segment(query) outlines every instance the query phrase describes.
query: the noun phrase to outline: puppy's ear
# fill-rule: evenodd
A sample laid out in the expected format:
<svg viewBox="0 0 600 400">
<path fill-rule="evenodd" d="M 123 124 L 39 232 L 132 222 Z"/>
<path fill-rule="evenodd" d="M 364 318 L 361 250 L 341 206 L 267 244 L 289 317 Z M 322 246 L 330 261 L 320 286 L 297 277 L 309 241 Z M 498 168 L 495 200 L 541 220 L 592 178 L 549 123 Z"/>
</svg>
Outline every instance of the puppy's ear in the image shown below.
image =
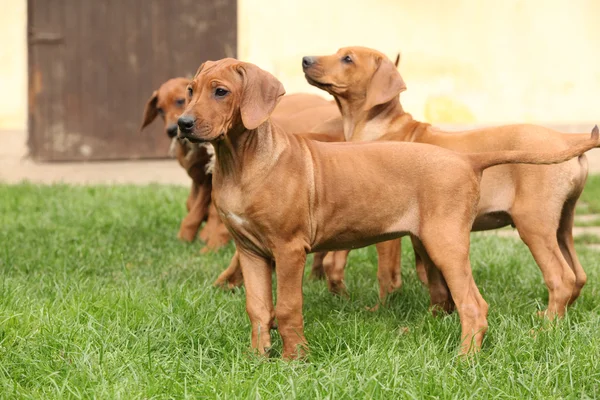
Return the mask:
<svg viewBox="0 0 600 400">
<path fill-rule="evenodd" d="M 202 70 L 204 69 L 206 62 L 204 63 L 202 63 L 199 67 L 194 75 L 191 80 L 192 80 L 199 75 Z"/>
<path fill-rule="evenodd" d="M 367 89 L 366 99 L 364 108 L 367 110 L 372 108 L 377 105 L 383 104 L 390 101 L 395 97 L 399 95 L 402 91 L 406 90 L 406 86 L 400 74 L 393 63 L 388 58 L 382 58 L 379 62 L 379 66 L 375 72 Z"/>
<path fill-rule="evenodd" d="M 140 131 L 148 125 L 155 119 L 158 114 L 157 105 L 158 96 L 158 92 L 156 89 L 148 100 L 145 106 L 143 119 L 142 124 L 140 128 Z"/>
<path fill-rule="evenodd" d="M 285 94 L 285 90 L 281 82 L 269 73 L 252 64 L 246 63 L 241 63 L 238 68 L 238 72 L 242 75 L 243 81 L 243 91 L 240 102 L 240 110 L 242 121 L 245 127 L 250 130 L 255 129 L 268 119 L 278 102 L 280 97 Z"/>
<path fill-rule="evenodd" d="M 206 68 L 210 66 L 215 63 L 212 61 L 207 61 L 203 63 L 202 63 L 196 72 L 194 76 L 191 80 L 198 76 L 204 68 Z"/>
</svg>

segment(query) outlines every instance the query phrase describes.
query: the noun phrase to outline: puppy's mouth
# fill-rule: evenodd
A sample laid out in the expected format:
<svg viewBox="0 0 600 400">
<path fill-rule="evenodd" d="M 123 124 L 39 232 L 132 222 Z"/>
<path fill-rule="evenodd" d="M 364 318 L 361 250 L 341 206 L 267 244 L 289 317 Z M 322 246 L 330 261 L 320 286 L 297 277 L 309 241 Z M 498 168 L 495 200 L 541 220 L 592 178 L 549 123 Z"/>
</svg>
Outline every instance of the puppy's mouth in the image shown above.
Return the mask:
<svg viewBox="0 0 600 400">
<path fill-rule="evenodd" d="M 305 77 L 309 84 L 313 85 L 314 86 L 325 88 L 335 86 L 331 83 L 328 83 L 317 80 L 313 78 L 307 74 L 305 74 Z"/>
<path fill-rule="evenodd" d="M 328 82 L 320 81 L 312 77 L 305 73 L 305 78 L 310 85 L 315 86 L 324 90 L 343 89 L 346 87 L 344 86 L 335 84 L 331 82 Z"/>
<path fill-rule="evenodd" d="M 213 137 L 199 137 L 195 136 L 190 132 L 181 132 L 179 136 L 180 138 L 185 139 L 191 142 L 192 143 L 204 143 L 221 140 L 225 137 L 225 133 L 223 132 Z"/>
</svg>

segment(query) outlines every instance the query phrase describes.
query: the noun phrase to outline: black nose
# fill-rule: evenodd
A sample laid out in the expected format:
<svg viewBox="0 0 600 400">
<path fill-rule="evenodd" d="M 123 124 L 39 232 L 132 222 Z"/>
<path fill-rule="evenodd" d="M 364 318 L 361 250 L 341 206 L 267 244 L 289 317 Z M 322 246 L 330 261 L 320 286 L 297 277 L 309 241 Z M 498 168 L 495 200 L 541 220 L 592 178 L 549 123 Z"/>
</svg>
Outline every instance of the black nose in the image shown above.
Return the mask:
<svg viewBox="0 0 600 400">
<path fill-rule="evenodd" d="M 309 56 L 306 56 L 302 58 L 302 64 L 303 68 L 307 68 L 314 64 L 315 62 L 314 58 Z"/>
<path fill-rule="evenodd" d="M 169 138 L 173 138 L 173 137 L 177 136 L 178 132 L 178 128 L 177 124 L 172 124 L 167 127 L 166 131 Z"/>
<path fill-rule="evenodd" d="M 190 116 L 184 115 L 185 116 L 181 116 L 178 120 L 178 125 L 181 131 L 183 132 L 187 132 L 191 131 L 193 127 L 195 122 L 194 118 Z"/>
</svg>

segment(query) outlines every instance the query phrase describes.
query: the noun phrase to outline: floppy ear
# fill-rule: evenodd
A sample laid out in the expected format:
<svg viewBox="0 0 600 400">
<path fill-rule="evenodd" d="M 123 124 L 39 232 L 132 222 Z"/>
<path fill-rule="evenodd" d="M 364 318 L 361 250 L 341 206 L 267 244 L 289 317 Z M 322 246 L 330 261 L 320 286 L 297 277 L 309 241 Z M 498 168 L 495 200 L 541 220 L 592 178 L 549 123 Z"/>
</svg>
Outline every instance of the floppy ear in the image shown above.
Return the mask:
<svg viewBox="0 0 600 400">
<path fill-rule="evenodd" d="M 159 92 L 155 90 L 152 95 L 147 102 L 144 110 L 144 114 L 142 124 L 140 128 L 140 131 L 148 125 L 155 119 L 158 114 L 157 107 L 158 93 Z"/>
<path fill-rule="evenodd" d="M 269 73 L 252 64 L 244 63 L 238 68 L 243 78 L 243 91 L 240 103 L 240 110 L 242 121 L 245 127 L 250 130 L 255 129 L 268 119 L 278 102 L 279 98 L 285 94 L 285 90 L 281 82 Z"/>
<path fill-rule="evenodd" d="M 197 70 L 192 79 L 193 79 L 199 75 L 200 73 L 204 68 L 206 64 L 210 62 L 211 61 L 207 61 L 203 63 L 202 63 Z"/>
<path fill-rule="evenodd" d="M 190 81 L 199 75 L 203 69 L 209 67 L 215 63 L 216 62 L 212 61 L 208 60 L 210 61 L 206 61 L 200 65 L 200 66 L 197 70 L 193 78 L 190 79 Z"/>
<path fill-rule="evenodd" d="M 389 102 L 395 97 L 399 95 L 402 91 L 406 90 L 406 86 L 400 74 L 392 62 L 386 58 L 382 58 L 379 63 L 379 65 L 372 78 L 367 91 L 364 108 L 368 110 L 375 106 Z"/>
</svg>

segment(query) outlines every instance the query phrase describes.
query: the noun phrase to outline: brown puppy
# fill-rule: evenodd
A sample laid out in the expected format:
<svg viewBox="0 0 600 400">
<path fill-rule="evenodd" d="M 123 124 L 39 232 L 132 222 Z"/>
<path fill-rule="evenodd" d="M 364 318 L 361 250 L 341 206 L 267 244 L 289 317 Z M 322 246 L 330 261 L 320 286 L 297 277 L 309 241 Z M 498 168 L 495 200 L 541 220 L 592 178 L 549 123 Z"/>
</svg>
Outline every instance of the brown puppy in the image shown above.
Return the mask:
<svg viewBox="0 0 600 400">
<path fill-rule="evenodd" d="M 303 69 L 309 83 L 326 91 L 334 96 L 343 116 L 345 137 L 349 141 L 393 140 L 431 144 L 460 152 L 480 152 L 500 150 L 537 150 L 547 152 L 563 151 L 584 136 L 578 135 L 567 135 L 535 125 L 516 125 L 447 133 L 412 119 L 411 115 L 404 112 L 397 96 L 407 88 L 399 73 L 390 60 L 380 52 L 368 48 L 350 47 L 341 49 L 334 55 L 319 57 L 303 57 Z M 481 183 L 481 197 L 472 231 L 494 229 L 511 224 L 516 227 L 522 239 L 528 246 L 541 270 L 549 291 L 548 316 L 563 315 L 566 306 L 577 298 L 586 281 L 586 275 L 578 259 L 574 248 L 572 231 L 576 202 L 582 192 L 587 176 L 587 158 L 583 155 L 563 164 L 548 166 L 516 165 L 500 165 L 485 171 Z M 379 243 L 378 248 L 380 257 L 378 274 L 381 300 L 392 290 L 400 286 L 400 241 Z M 343 271 L 347 253 L 340 253 L 331 258 L 335 261 L 325 263 L 327 275 L 336 279 L 331 285 L 343 286 Z M 417 264 L 420 277 L 426 282 L 425 268 L 427 261 L 419 258 L 417 253 Z"/>
<path fill-rule="evenodd" d="M 215 148 L 216 162 L 213 172 L 213 198 L 219 214 L 234 238 L 246 286 L 246 306 L 252 326 L 252 347 L 262 354 L 272 346 L 269 332 L 276 316 L 283 343 L 283 358 L 295 358 L 307 343 L 303 333 L 302 303 L 302 278 L 307 252 L 359 247 L 408 234 L 414 239 L 422 256 L 428 260 L 430 282 L 447 282 L 451 294 L 443 298 L 433 299 L 437 306 L 447 306 L 451 295 L 457 307 L 462 327 L 461 353 L 479 349 L 483 336 L 487 329 L 487 307 L 472 278 L 469 260 L 469 235 L 479 198 L 479 183 L 483 169 L 502 163 L 517 162 L 550 163 L 564 161 L 598 144 L 598 134 L 573 148 L 554 154 L 519 152 L 495 152 L 475 154 L 460 154 L 439 147 L 422 144 L 393 142 L 360 144 L 344 143 L 322 143 L 286 133 L 268 119 L 285 90 L 276 78 L 254 65 L 231 59 L 203 63 L 189 87 L 189 102 L 178 122 L 181 135 L 194 142 L 210 141 Z M 272 264 L 276 263 L 277 305 L 273 308 L 272 289 Z"/>
<path fill-rule="evenodd" d="M 186 89 L 190 79 L 184 78 L 173 78 L 162 84 L 150 97 L 145 107 L 143 120 L 140 130 L 151 123 L 159 115 L 163 118 L 166 134 L 173 139 L 172 148 L 179 163 L 192 179 L 192 186 L 186 204 L 188 213 L 181 222 L 178 238 L 187 241 L 193 241 L 202 222 L 206 221 L 209 214 L 210 196 L 212 188 L 210 175 L 206 169 L 212 155 L 212 148 L 205 146 L 200 146 L 176 138 L 178 133 L 177 120 L 186 105 Z M 220 233 L 216 222 L 213 226 L 205 227 L 199 235 L 202 240 L 207 242 L 207 247 L 214 248 L 224 245 L 229 239 L 226 229 L 221 228 Z"/>
<path fill-rule="evenodd" d="M 178 133 L 177 120 L 184 108 L 187 96 L 186 88 L 190 81 L 186 78 L 174 78 L 165 82 L 151 95 L 145 107 L 141 130 L 150 124 L 158 115 L 162 117 L 167 135 L 173 139 L 172 149 L 179 163 L 192 179 L 192 187 L 186 203 L 188 213 L 181 222 L 178 238 L 187 241 L 193 241 L 202 222 L 207 222 L 199 234 L 200 239 L 206 242 L 206 246 L 202 251 L 219 249 L 230 240 L 230 236 L 211 203 L 211 186 L 210 162 L 212 155 L 212 147 L 208 144 L 200 145 L 176 138 Z M 328 126 L 328 130 L 333 130 L 331 140 L 343 141 L 341 120 L 338 109 L 333 101 L 329 101 L 318 95 L 300 93 L 284 96 L 273 113 L 273 120 L 289 132 L 307 132 L 328 120 L 335 118 Z"/>
</svg>

